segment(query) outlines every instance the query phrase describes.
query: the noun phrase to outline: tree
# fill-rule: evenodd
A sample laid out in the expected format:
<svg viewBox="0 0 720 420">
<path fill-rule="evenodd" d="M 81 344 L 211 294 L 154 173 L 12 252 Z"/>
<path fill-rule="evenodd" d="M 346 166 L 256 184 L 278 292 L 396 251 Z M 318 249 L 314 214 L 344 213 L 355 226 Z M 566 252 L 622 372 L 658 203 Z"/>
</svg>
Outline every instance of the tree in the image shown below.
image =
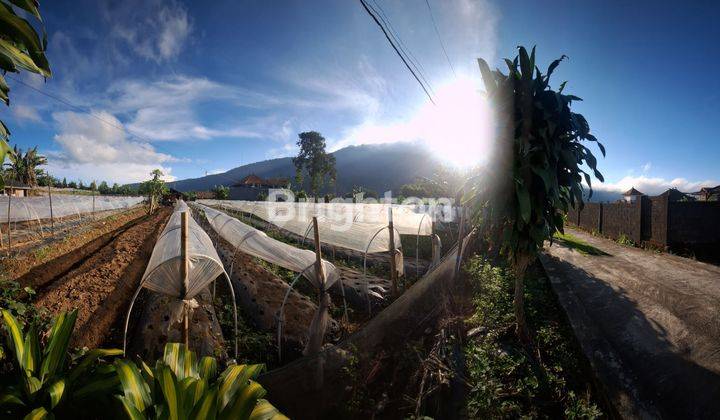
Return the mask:
<svg viewBox="0 0 720 420">
<path fill-rule="evenodd" d="M 68 185 L 67 181 L 65 177 L 63 177 L 62 184 L 62 188 L 67 188 L 68 186 Z"/>
<path fill-rule="evenodd" d="M 221 200 L 227 200 L 229 196 L 229 188 L 225 186 L 221 185 L 215 185 L 211 191 L 215 194 L 215 198 Z"/>
<path fill-rule="evenodd" d="M 74 182 L 76 181 L 72 181 L 68 183 L 67 186 L 72 189 L 77 189 L 78 187 L 76 183 Z"/>
<path fill-rule="evenodd" d="M 492 71 L 483 59 L 478 60 L 488 99 L 496 114 L 500 129 L 494 147 L 493 166 L 475 174 L 468 182 L 467 202 L 473 207 L 473 220 L 476 225 L 487 229 L 491 238 L 498 238 L 513 270 L 515 279 L 513 303 L 518 337 L 523 344 L 529 345 L 531 341 L 524 314 L 524 277 L 527 267 L 532 263 L 545 240 L 551 240 L 556 231 L 563 232 L 563 216 L 569 209 L 583 206 L 583 178 L 592 192 L 590 174 L 580 167 L 585 164 L 601 182 L 603 178 L 597 169 L 595 157 L 582 141 L 597 142 L 603 156 L 606 150 L 590 132 L 589 124 L 583 116 L 571 111 L 572 102 L 582 100 L 576 96 L 563 94 L 565 82 L 555 91 L 549 87 L 549 78 L 565 56 L 551 63 L 545 76 L 535 65 L 535 47 L 529 56 L 525 48 L 519 46 L 519 54 L 512 60 L 504 60 L 510 72 L 506 75 L 499 70 Z"/>
<path fill-rule="evenodd" d="M 113 183 L 111 190 L 111 194 L 115 195 L 120 194 L 120 187 L 117 183 Z"/>
<path fill-rule="evenodd" d="M 9 165 L 8 165 L 13 178 L 18 181 L 33 187 L 38 185 L 37 181 L 38 171 L 37 167 L 47 164 L 47 160 L 45 156 L 39 155 L 37 152 L 37 146 L 24 152 L 16 145 L 13 149 Z"/>
<path fill-rule="evenodd" d="M 97 189 L 100 194 L 108 194 L 112 191 L 111 190 L 106 181 L 102 181 L 99 185 Z"/>
<path fill-rule="evenodd" d="M 163 174 L 161 170 L 155 169 L 150 173 L 153 178 L 140 184 L 139 193 L 143 195 L 147 195 L 150 203 L 149 212 L 153 212 L 160 198 L 169 191 L 168 188 L 162 179 Z"/>
<path fill-rule="evenodd" d="M 22 69 L 47 77 L 51 77 L 51 70 L 45 54 L 47 39 L 39 10 L 37 1 L 25 0 L 0 0 L 0 71 L 0 100 L 9 106 L 9 95 L 10 89 L 3 75 L 7 72 L 19 73 Z M 4 165 L 7 154 L 12 160 L 15 156 L 8 143 L 11 133 L 5 124 L 0 120 L 0 166 Z M 43 37 L 39 36 L 38 33 L 28 21 L 16 13 L 17 8 L 33 16 L 42 29 Z M 0 187 L 4 182 L 0 176 Z"/>
<path fill-rule="evenodd" d="M 324 137 L 318 132 L 313 131 L 300 133 L 297 143 L 300 149 L 298 155 L 292 159 L 296 169 L 296 181 L 301 186 L 303 179 L 303 172 L 306 171 L 310 179 L 310 188 L 313 196 L 317 198 L 320 190 L 323 186 L 327 176 L 333 184 L 336 180 L 335 159 L 331 154 L 327 154 L 325 150 L 326 143 Z"/>
</svg>

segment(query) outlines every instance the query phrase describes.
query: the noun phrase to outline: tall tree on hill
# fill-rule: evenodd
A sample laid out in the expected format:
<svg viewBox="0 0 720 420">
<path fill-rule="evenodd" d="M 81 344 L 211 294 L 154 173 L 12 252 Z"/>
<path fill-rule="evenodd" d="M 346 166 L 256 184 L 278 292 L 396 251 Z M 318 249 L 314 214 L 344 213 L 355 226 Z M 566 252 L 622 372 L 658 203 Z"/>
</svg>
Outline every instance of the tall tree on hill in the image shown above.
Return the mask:
<svg viewBox="0 0 720 420">
<path fill-rule="evenodd" d="M 325 151 L 326 143 L 325 138 L 318 132 L 313 131 L 300 133 L 297 145 L 300 149 L 298 155 L 292 159 L 296 169 L 296 181 L 301 186 L 303 179 L 303 172 L 306 172 L 310 179 L 310 189 L 313 197 L 317 198 L 321 189 L 325 183 L 326 176 L 334 184 L 336 180 L 335 157 Z"/>
<path fill-rule="evenodd" d="M 606 150 L 590 132 L 589 124 L 582 115 L 571 111 L 572 102 L 582 99 L 563 93 L 565 82 L 555 91 L 549 85 L 549 78 L 565 56 L 552 62 L 544 76 L 535 64 L 535 47 L 529 55 L 525 47 L 519 47 L 519 55 L 512 60 L 505 60 L 509 73 L 504 75 L 500 70 L 492 71 L 483 59 L 478 60 L 488 100 L 494 110 L 500 129 L 493 150 L 492 167 L 484 168 L 468 181 L 467 201 L 474 209 L 473 222 L 487 232 L 490 240 L 498 240 L 514 271 L 514 308 L 518 339 L 527 346 L 532 343 L 524 313 L 524 278 L 527 268 L 533 261 L 546 240 L 551 240 L 556 231 L 563 232 L 563 216 L 569 209 L 583 206 L 583 178 L 587 184 L 592 195 L 590 170 L 602 183 L 603 177 L 596 167 L 597 159 L 583 142 L 595 142 L 604 156 Z"/>
<path fill-rule="evenodd" d="M 155 169 L 150 173 L 152 177 L 151 179 L 140 184 L 139 191 L 140 195 L 148 195 L 150 205 L 149 208 L 149 213 L 152 213 L 156 207 L 161 197 L 169 191 L 167 186 L 162 178 L 164 175 L 160 169 Z"/>
<path fill-rule="evenodd" d="M 0 71 L 0 100 L 9 106 L 9 95 L 10 89 L 4 77 L 6 72 L 18 73 L 23 70 L 39 74 L 46 78 L 51 76 L 50 66 L 45 54 L 47 39 L 39 10 L 39 6 L 37 0 L 0 0 Z M 10 131 L 4 123 L 0 120 L 0 167 L 4 164 L 6 155 L 9 155 L 11 160 L 15 160 L 15 155 L 9 144 Z M 24 18 L 19 15 L 17 11 L 33 16 L 40 27 L 43 35 L 41 37 L 33 26 Z M 2 176 L 0 176 L 0 187 L 4 184 Z"/>
</svg>

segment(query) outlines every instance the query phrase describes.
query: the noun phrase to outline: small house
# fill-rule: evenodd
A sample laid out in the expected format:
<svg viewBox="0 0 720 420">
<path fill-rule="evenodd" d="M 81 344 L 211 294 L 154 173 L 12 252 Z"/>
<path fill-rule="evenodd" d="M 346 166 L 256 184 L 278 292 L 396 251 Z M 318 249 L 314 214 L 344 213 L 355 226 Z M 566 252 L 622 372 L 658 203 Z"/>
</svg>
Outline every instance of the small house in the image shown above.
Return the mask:
<svg viewBox="0 0 720 420">
<path fill-rule="evenodd" d="M 24 197 L 28 196 L 31 189 L 30 186 L 20 182 L 11 180 L 5 181 L 4 189 L 1 192 L 3 196 Z"/>
<path fill-rule="evenodd" d="M 640 199 L 640 198 L 646 194 L 644 194 L 633 187 L 627 191 L 623 193 L 623 200 L 628 203 L 633 203 Z"/>
</svg>

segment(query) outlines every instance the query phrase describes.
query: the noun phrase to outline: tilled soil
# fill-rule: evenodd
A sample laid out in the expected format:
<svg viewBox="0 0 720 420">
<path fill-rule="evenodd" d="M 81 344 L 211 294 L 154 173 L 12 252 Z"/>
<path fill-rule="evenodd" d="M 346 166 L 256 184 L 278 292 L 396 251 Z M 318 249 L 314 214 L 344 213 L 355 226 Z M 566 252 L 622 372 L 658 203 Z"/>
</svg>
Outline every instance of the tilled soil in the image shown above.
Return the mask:
<svg viewBox="0 0 720 420">
<path fill-rule="evenodd" d="M 170 209 L 161 209 L 118 235 L 115 239 L 101 248 L 67 274 L 54 281 L 46 288 L 41 290 L 35 302 L 37 306 L 46 307 L 52 314 L 79 308 L 79 313 L 72 341 L 72 346 L 93 348 L 99 346 L 104 340 L 111 326 L 127 305 L 130 298 L 137 287 L 151 254 L 156 238 L 167 220 Z"/>
<path fill-rule="evenodd" d="M 146 209 L 142 207 L 137 207 L 94 222 L 88 221 L 84 226 L 78 226 L 70 232 L 59 233 L 54 237 L 47 236 L 42 241 L 21 249 L 14 249 L 11 257 L 5 257 L 0 260 L 0 276 L 8 280 L 16 280 L 24 286 L 40 287 L 60 273 L 67 271 L 78 262 L 109 242 L 117 232 L 130 225 L 146 214 Z"/>
</svg>

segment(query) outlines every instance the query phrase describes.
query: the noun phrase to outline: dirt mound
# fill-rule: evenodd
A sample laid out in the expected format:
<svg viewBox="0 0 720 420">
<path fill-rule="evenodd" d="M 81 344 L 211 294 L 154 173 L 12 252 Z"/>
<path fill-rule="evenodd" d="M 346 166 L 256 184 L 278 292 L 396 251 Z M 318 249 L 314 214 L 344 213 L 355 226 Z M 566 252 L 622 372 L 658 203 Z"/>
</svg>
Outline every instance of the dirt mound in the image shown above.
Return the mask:
<svg viewBox="0 0 720 420">
<path fill-rule="evenodd" d="M 80 308 L 72 345 L 77 346 L 97 347 L 102 343 L 115 319 L 120 316 L 138 285 L 152 251 L 155 241 L 169 214 L 169 209 L 162 209 L 151 216 L 147 216 L 138 223 L 121 233 L 67 274 L 51 282 L 49 286 L 40 292 L 35 302 L 39 306 L 45 307 L 53 313 Z"/>
</svg>

